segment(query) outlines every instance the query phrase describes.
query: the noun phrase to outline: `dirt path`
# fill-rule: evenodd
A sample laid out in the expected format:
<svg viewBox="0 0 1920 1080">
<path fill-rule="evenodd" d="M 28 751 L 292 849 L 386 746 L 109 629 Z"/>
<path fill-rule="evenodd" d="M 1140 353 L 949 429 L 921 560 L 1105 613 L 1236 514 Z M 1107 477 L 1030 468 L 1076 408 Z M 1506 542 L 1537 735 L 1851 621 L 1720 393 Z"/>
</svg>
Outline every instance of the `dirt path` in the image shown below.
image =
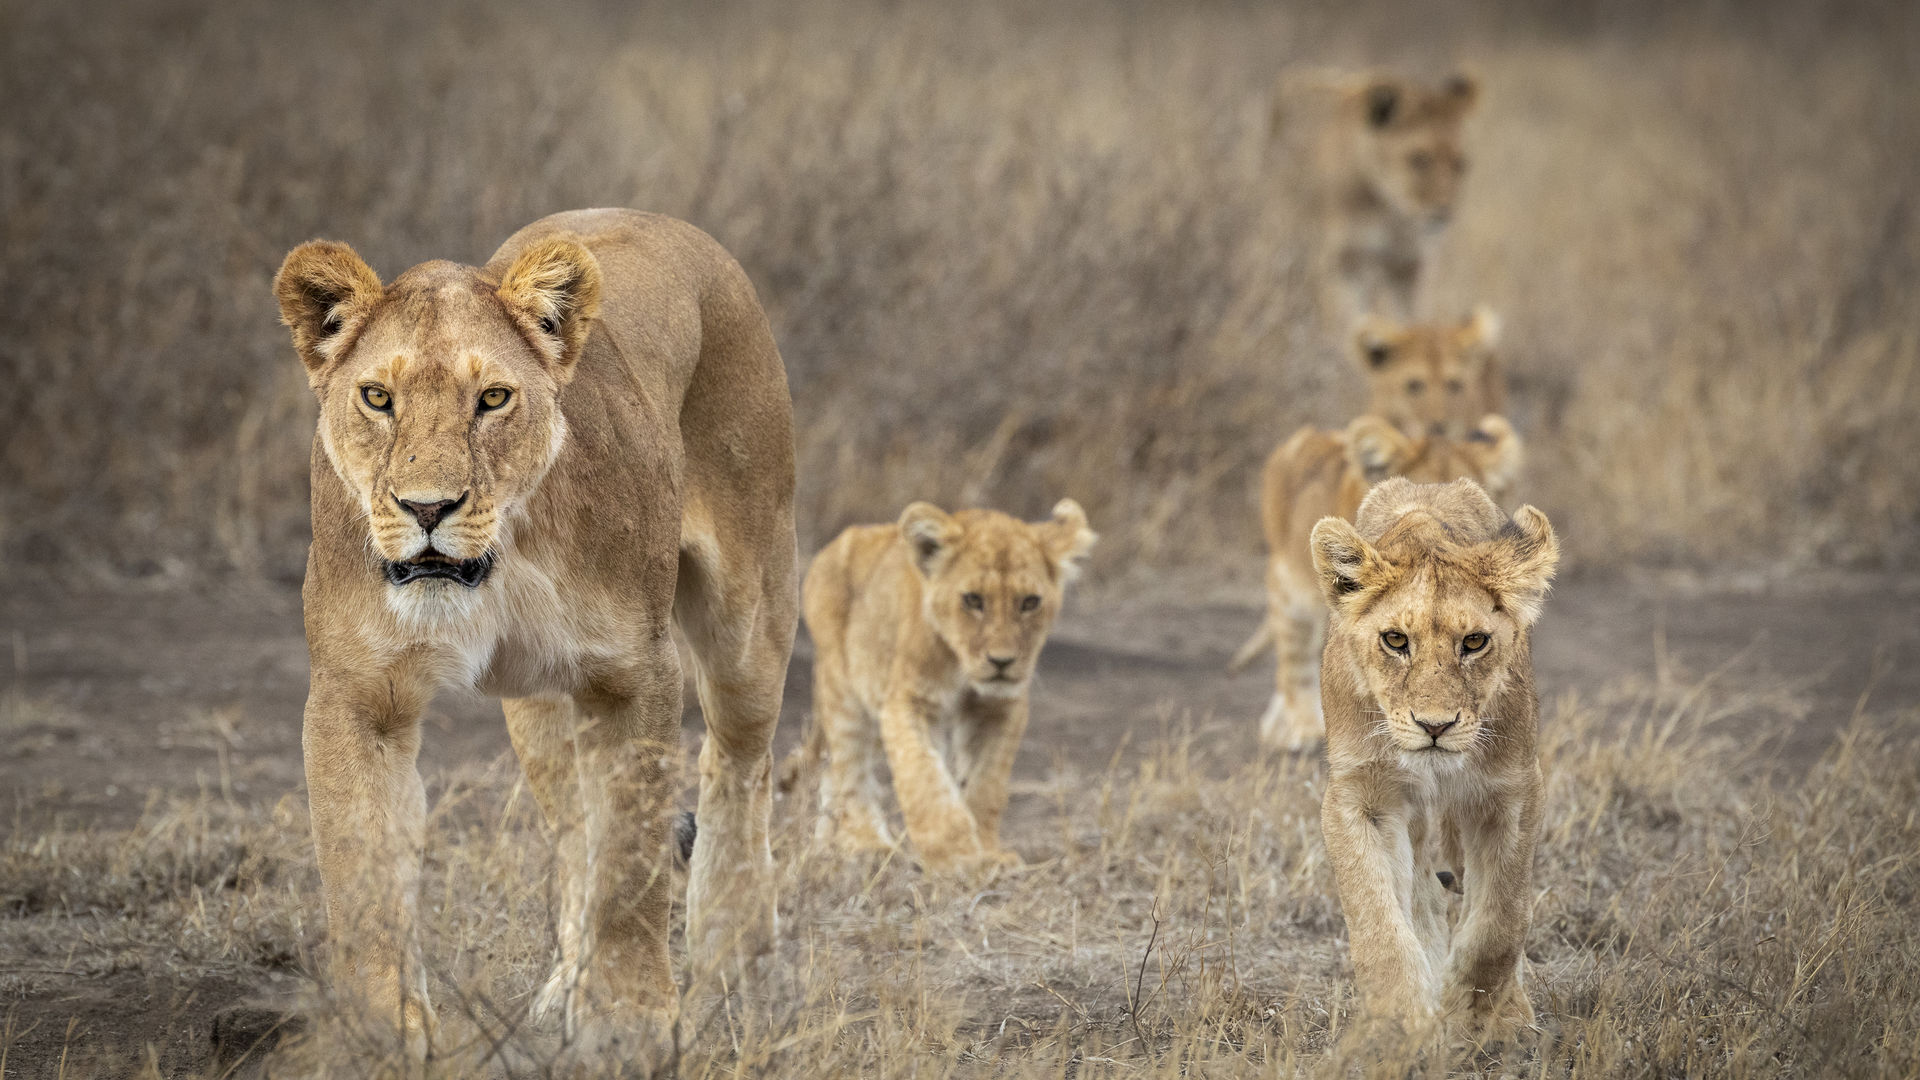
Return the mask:
<svg viewBox="0 0 1920 1080">
<path fill-rule="evenodd" d="M 10 819 L 39 828 L 54 814 L 72 826 L 128 825 L 155 791 L 182 794 L 222 786 L 238 799 L 271 802 L 301 784 L 298 730 L 307 681 L 297 593 L 282 590 L 212 595 L 52 596 L 17 593 L 0 603 L 0 645 L 11 643 L 11 663 L 0 664 L 0 700 L 8 703 L 0 749 L 0 790 Z M 1806 762 L 1845 723 L 1870 682 L 1876 711 L 1920 705 L 1920 580 L 1848 576 L 1793 589 L 1672 591 L 1642 579 L 1571 580 L 1557 590 L 1535 638 L 1540 685 L 1548 700 L 1573 691 L 1589 699 L 1667 668 L 1693 676 L 1724 668 L 1720 678 L 1789 691 L 1787 707 L 1806 710 L 1777 756 L 1789 767 Z M 1226 659 L 1259 618 L 1251 596 L 1224 590 L 1182 592 L 1164 585 L 1148 595 L 1121 596 L 1118 588 L 1071 603 L 1043 659 L 1021 773 L 1036 777 L 1059 765 L 1098 772 L 1127 744 L 1143 744 L 1171 724 L 1190 721 L 1202 740 L 1232 755 L 1253 750 L 1253 725 L 1270 687 L 1265 661 L 1234 678 L 1223 673 Z M 429 780 L 455 763 L 492 759 L 509 749 L 497 706 L 476 696 L 445 695 L 429 714 L 421 768 Z M 803 640 L 791 670 L 781 738 L 782 751 L 796 739 L 808 707 L 810 649 Z M 698 730 L 697 714 L 689 708 L 689 736 Z"/>
</svg>

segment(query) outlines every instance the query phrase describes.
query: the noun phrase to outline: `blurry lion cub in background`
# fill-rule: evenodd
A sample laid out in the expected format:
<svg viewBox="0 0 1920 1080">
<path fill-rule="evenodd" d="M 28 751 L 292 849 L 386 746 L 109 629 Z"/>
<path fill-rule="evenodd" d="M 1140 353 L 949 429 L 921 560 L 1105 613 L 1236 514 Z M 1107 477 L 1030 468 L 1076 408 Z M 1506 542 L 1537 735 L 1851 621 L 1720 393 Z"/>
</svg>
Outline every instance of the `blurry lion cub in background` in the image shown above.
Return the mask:
<svg viewBox="0 0 1920 1080">
<path fill-rule="evenodd" d="M 1367 412 L 1390 421 L 1411 439 L 1433 434 L 1457 440 L 1470 438 L 1483 416 L 1506 413 L 1505 375 L 1496 351 L 1501 327 L 1492 310 L 1482 305 L 1460 322 L 1401 323 L 1381 316 L 1370 316 L 1359 323 L 1352 340 L 1351 356 L 1368 381 L 1369 401 Z"/>
<path fill-rule="evenodd" d="M 1013 761 L 1027 723 L 1029 680 L 1068 583 L 1096 540 L 1078 503 L 1063 498 L 1047 522 L 1025 523 L 998 511 L 973 509 L 950 514 L 921 501 L 907 507 L 895 525 L 850 527 L 817 555 L 803 583 L 803 614 L 814 643 L 814 735 L 800 757 L 817 756 L 822 738 L 830 760 L 822 780 L 819 835 L 850 851 L 893 846 L 876 769 L 884 752 L 911 841 L 929 870 L 1020 861 L 1000 845 L 999 830 Z"/>
<path fill-rule="evenodd" d="M 1505 492 L 1519 470 L 1522 452 L 1519 438 L 1504 418 L 1489 414 L 1464 440 L 1432 435 L 1413 439 L 1382 417 L 1362 416 L 1338 433 L 1309 426 L 1299 430 L 1271 454 L 1262 477 L 1262 519 L 1270 553 L 1266 579 L 1268 610 L 1265 622 L 1235 655 L 1230 668 L 1238 671 L 1271 645 L 1276 653 L 1276 689 L 1260 722 L 1260 744 L 1274 750 L 1301 750 L 1317 744 L 1323 732 L 1317 674 L 1327 621 L 1308 546 L 1308 538 L 1322 517 L 1354 518 L 1372 485 L 1393 476 L 1434 483 L 1467 476 L 1492 491 Z"/>
</svg>

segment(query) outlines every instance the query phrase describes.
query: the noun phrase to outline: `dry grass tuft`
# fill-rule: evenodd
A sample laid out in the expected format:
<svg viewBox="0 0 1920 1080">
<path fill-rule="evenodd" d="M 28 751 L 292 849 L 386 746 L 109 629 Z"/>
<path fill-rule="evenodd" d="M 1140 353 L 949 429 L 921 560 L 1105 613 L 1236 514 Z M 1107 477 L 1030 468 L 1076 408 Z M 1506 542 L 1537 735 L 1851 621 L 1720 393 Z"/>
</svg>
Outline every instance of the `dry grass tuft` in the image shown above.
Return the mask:
<svg viewBox="0 0 1920 1080">
<path fill-rule="evenodd" d="M 852 2 L 629 9 L 615 5 L 252 7 L 30 1 L 0 14 L 0 94 L 23 105 L 0 119 L 0 370 L 12 394 L 0 446 L 0 566 L 178 579 L 201 568 L 297 576 L 306 540 L 306 461 L 312 410 L 265 287 L 284 250 L 316 234 L 352 241 L 387 275 L 431 256 L 477 261 L 526 220 L 573 205 L 636 205 L 691 218 L 738 253 L 763 294 L 791 369 L 800 422 L 802 547 L 921 497 L 1038 513 L 1069 492 L 1094 516 L 1108 569 L 1252 556 L 1254 477 L 1263 454 L 1299 422 L 1344 423 L 1358 398 L 1313 303 L 1316 233 L 1296 163 L 1267 144 L 1270 89 L 1283 68 L 1474 64 L 1489 87 L 1467 197 L 1430 289 L 1436 312 L 1490 301 L 1507 317 L 1516 415 L 1534 453 L 1528 488 L 1588 564 L 1638 560 L 1910 564 L 1920 551 L 1920 308 L 1920 231 L 1914 83 L 1920 15 L 1895 0 L 1703 9 L 1471 3 L 1436 9 L 1390 0 L 1325 12 L 1266 7 L 952 5 L 883 11 Z"/>
<path fill-rule="evenodd" d="M 1018 790 L 1011 825 L 1029 865 L 981 889 L 927 879 L 902 859 L 855 865 L 807 852 L 811 808 L 789 800 L 776 810 L 784 934 L 778 992 L 749 1000 L 688 988 L 689 1042 L 674 1075 L 961 1076 L 1403 1075 L 1429 1067 L 1460 1075 L 1906 1076 L 1920 1068 L 1920 975 L 1910 923 L 1920 885 L 1920 781 L 1911 766 L 1920 717 L 1848 732 L 1805 777 L 1768 780 L 1751 706 L 1703 686 L 1659 687 L 1598 707 L 1563 701 L 1545 725 L 1549 804 L 1529 953 L 1539 1035 L 1502 1056 L 1424 1056 L 1354 1027 L 1342 925 L 1318 831 L 1319 762 L 1299 757 L 1249 766 L 1199 758 L 1191 731 L 1176 724 L 1135 768 L 1088 777 L 1065 771 Z M 304 986 L 286 973 L 312 971 L 319 912 L 303 818 L 294 802 L 245 808 L 208 795 L 156 809 L 131 833 L 15 834 L 0 852 L 0 952 L 33 960 L 0 976 L 0 992 L 39 1012 L 9 1014 L 11 1075 L 39 1075 L 58 1052 L 83 1071 L 114 1061 L 149 1075 L 181 1073 L 205 1046 L 166 1041 L 196 1006 L 148 1017 L 138 1040 L 101 1041 L 97 1021 L 59 1042 L 67 1022 L 56 988 L 141 969 L 158 985 Z M 433 808 L 423 912 L 444 1036 L 428 1076 L 547 1075 L 562 1048 L 556 1035 L 525 1017 L 552 950 L 548 851 L 510 761 L 455 776 Z M 276 1050 L 272 1075 L 363 1076 L 398 1067 L 380 1046 L 334 1022 L 307 989 L 313 1023 Z M 1740 715 L 1741 744 L 1714 733 L 1726 715 Z"/>
</svg>

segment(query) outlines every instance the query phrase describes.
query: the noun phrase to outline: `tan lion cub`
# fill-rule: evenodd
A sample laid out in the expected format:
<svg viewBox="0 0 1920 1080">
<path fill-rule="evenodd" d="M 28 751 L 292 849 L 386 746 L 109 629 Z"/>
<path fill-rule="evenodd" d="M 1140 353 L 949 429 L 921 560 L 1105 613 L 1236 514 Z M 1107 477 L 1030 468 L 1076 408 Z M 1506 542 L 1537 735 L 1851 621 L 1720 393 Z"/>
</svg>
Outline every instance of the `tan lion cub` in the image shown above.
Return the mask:
<svg viewBox="0 0 1920 1080">
<path fill-rule="evenodd" d="M 824 736 L 830 760 L 822 781 L 820 836 L 850 850 L 892 847 L 876 771 L 883 749 L 911 840 L 929 869 L 1019 860 L 1000 846 L 999 831 L 1013 761 L 1027 722 L 1029 680 L 1068 583 L 1096 540 L 1078 503 L 1063 498 L 1049 522 L 1030 524 L 991 510 L 964 510 L 950 515 L 923 501 L 907 506 L 896 525 L 850 527 L 816 556 L 802 586 L 803 616 L 815 643 L 815 730 Z"/>
<path fill-rule="evenodd" d="M 1267 575 L 1268 613 L 1265 622 L 1235 655 L 1229 670 L 1239 670 L 1271 645 L 1276 653 L 1275 691 L 1259 725 L 1261 745 L 1274 750 L 1301 750 L 1315 745 L 1322 736 L 1317 658 L 1325 635 L 1326 619 L 1307 543 L 1315 523 L 1328 515 L 1352 519 L 1372 483 L 1396 476 L 1436 483 L 1469 476 L 1496 492 L 1504 492 L 1520 468 L 1521 444 L 1510 425 L 1500 416 L 1485 416 L 1469 437 L 1459 442 L 1436 436 L 1409 438 L 1384 418 L 1364 415 L 1341 432 L 1303 427 L 1269 457 L 1263 477 L 1262 518 L 1270 553 Z"/>
<path fill-rule="evenodd" d="M 1353 523 L 1327 516 L 1311 532 L 1313 564 L 1332 617 L 1321 679 L 1328 740 L 1328 780 L 1321 821 L 1348 928 L 1356 980 L 1371 1014 L 1410 1023 L 1442 1016 L 1469 1038 L 1485 1042 L 1509 1039 L 1534 1018 L 1519 975 L 1530 917 L 1532 857 L 1540 826 L 1543 784 L 1536 753 L 1538 715 L 1529 640 L 1558 560 L 1558 543 L 1544 513 L 1525 505 L 1511 519 L 1472 481 L 1422 486 L 1398 477 L 1373 488 Z M 1450 936 L 1443 881 L 1465 888 L 1465 908 Z"/>
</svg>

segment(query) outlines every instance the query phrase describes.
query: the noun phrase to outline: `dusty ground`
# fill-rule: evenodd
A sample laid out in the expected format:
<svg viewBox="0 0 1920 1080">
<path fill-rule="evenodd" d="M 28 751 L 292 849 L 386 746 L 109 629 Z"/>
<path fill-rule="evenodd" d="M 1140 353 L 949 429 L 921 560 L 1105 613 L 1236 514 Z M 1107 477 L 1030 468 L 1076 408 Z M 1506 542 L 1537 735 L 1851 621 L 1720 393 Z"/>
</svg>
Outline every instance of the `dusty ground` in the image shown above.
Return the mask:
<svg viewBox="0 0 1920 1080">
<path fill-rule="evenodd" d="M 0 643 L 11 643 L 11 660 L 0 672 L 0 792 L 16 849 L 36 837 L 127 829 L 170 799 L 208 792 L 261 816 L 300 786 L 299 723 L 306 674 L 297 595 L 289 591 L 71 597 L 26 590 L 0 600 Z M 1889 713 L 1920 707 L 1920 580 L 1835 576 L 1791 586 L 1754 582 L 1716 587 L 1647 578 L 1573 579 L 1557 590 L 1536 638 L 1537 665 L 1545 697 L 1605 703 L 1663 679 L 1734 688 L 1735 708 L 1704 716 L 1738 739 L 1750 727 L 1768 741 L 1748 762 L 1790 773 L 1807 768 L 1852 716 L 1864 688 L 1872 687 L 1868 712 Z M 1116 760 L 1129 767 L 1168 731 L 1190 724 L 1197 759 L 1226 764 L 1251 758 L 1253 725 L 1269 690 L 1265 671 L 1224 676 L 1225 660 L 1259 617 L 1253 598 L 1240 588 L 1187 588 L 1162 582 L 1141 589 L 1109 582 L 1072 602 L 1045 657 L 1009 824 L 1014 836 L 1036 836 L 1063 790 L 1084 791 Z M 0 943 L 11 1066 L 0 1058 L 0 1076 L 31 1075 L 55 1066 L 63 1045 L 159 1047 L 168 1072 L 203 1059 L 215 1013 L 253 994 L 284 992 L 300 983 L 301 959 L 282 952 L 286 938 L 262 931 L 260 948 L 276 953 L 193 970 L 153 969 L 105 918 L 59 956 L 23 955 Z M 431 799 L 483 772 L 511 768 L 497 706 L 476 698 L 448 696 L 432 710 L 422 765 Z M 808 654 L 804 641 L 791 671 L 781 750 L 795 740 L 807 710 Z M 1 898 L 0 920 L 26 920 L 69 899 L 36 888 Z"/>
</svg>

